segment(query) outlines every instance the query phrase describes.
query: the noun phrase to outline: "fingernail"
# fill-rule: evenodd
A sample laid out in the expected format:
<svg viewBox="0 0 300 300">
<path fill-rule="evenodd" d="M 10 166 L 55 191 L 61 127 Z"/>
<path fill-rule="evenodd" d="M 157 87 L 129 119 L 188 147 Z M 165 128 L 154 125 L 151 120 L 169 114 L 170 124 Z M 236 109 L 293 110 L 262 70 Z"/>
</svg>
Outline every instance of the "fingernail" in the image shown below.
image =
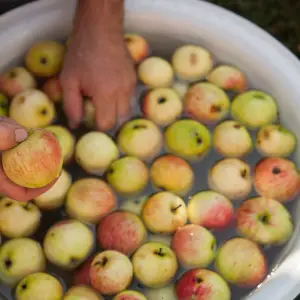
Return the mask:
<svg viewBox="0 0 300 300">
<path fill-rule="evenodd" d="M 27 139 L 28 135 L 27 131 L 25 129 L 19 128 L 21 129 L 16 129 L 15 132 L 15 139 L 17 143 L 18 141 L 18 143 L 23 141 Z"/>
</svg>

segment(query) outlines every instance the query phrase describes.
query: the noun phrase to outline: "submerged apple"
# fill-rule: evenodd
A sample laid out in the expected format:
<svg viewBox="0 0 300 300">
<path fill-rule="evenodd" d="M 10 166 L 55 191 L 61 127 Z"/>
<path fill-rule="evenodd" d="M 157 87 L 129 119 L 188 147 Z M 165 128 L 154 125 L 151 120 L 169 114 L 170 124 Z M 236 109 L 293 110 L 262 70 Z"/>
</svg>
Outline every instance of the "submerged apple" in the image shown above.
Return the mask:
<svg viewBox="0 0 300 300">
<path fill-rule="evenodd" d="M 62 102 L 63 98 L 63 94 L 62 87 L 61 87 L 59 79 L 56 77 L 52 77 L 45 82 L 42 88 L 42 89 L 47 96 L 55 103 L 57 103 Z"/>
<path fill-rule="evenodd" d="M 126 290 L 116 295 L 113 299 L 114 300 L 147 300 L 147 298 L 141 293 L 137 291 L 131 290 Z"/>
<path fill-rule="evenodd" d="M 91 288 L 87 286 L 83 285 L 78 285 L 80 286 L 74 286 L 69 289 L 64 296 L 63 300 L 104 300 L 104 298 Z"/>
</svg>

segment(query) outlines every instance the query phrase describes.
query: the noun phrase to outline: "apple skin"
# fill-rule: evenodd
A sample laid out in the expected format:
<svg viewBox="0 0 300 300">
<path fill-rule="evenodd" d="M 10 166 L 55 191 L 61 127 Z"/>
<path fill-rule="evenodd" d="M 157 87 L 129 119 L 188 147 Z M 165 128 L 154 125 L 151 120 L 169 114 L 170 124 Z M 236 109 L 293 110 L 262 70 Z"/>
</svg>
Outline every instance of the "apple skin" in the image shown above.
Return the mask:
<svg viewBox="0 0 300 300">
<path fill-rule="evenodd" d="M 62 169 L 63 160 L 61 150 L 59 143 L 52 133 L 41 129 L 35 129 L 28 132 L 28 138 L 23 142 L 11 149 L 7 150 L 2 153 L 2 164 L 4 172 L 9 179 L 18 185 L 29 188 L 38 188 L 43 187 L 51 183 L 59 176 Z"/>
<path fill-rule="evenodd" d="M 192 224 L 189 224 L 177 229 L 173 237 L 171 247 L 175 253 L 180 263 L 185 269 L 196 268 L 204 268 L 210 265 L 214 258 L 216 253 L 216 240 L 214 236 L 208 230 L 201 226 Z"/>
<path fill-rule="evenodd" d="M 137 291 L 131 290 L 126 290 L 116 295 L 113 299 L 114 300 L 147 300 L 147 298 L 141 293 Z"/>
<path fill-rule="evenodd" d="M 233 205 L 229 199 L 222 195 L 216 192 L 209 190 L 199 192 L 192 196 L 189 200 L 187 208 L 188 212 L 188 217 L 191 223 L 199 225 L 211 229 L 223 229 L 227 227 L 232 223 L 234 216 L 234 210 Z"/>
<path fill-rule="evenodd" d="M 29 203 L 17 201 L 9 198 L 2 198 L 0 201 L 0 230 L 1 234 L 9 238 L 13 238 L 26 237 L 33 235 L 39 227 L 41 218 L 41 213 L 38 207 L 32 203 L 28 202 Z"/>
<path fill-rule="evenodd" d="M 124 34 L 124 39 L 127 46 L 127 48 L 135 64 L 139 64 L 142 61 L 148 56 L 150 52 L 150 48 L 148 43 L 146 39 L 140 35 L 139 34 L 131 33 L 128 33 Z"/>
<path fill-rule="evenodd" d="M 43 246 L 45 254 L 48 260 L 55 265 L 67 270 L 72 270 L 79 266 L 89 255 L 93 249 L 94 245 L 94 237 L 91 229 L 82 223 L 78 221 L 74 220 L 64 220 L 56 223 L 50 227 L 46 234 L 43 242 Z"/>
<path fill-rule="evenodd" d="M 228 282 L 237 286 L 250 288 L 251 287 L 255 287 L 263 281 L 267 274 L 267 263 L 263 253 L 255 242 L 242 238 L 232 238 L 221 245 L 217 253 L 215 263 L 215 267 L 218 273 Z"/>
<path fill-rule="evenodd" d="M 117 200 L 115 196 L 113 191 L 107 183 L 97 178 L 83 178 L 73 183 L 67 195 L 65 206 L 67 214 L 73 218 L 77 219 L 81 221 L 95 224 L 99 222 L 103 217 L 112 211 L 117 207 Z"/>
<path fill-rule="evenodd" d="M 45 82 L 42 87 L 43 92 L 55 103 L 59 103 L 63 101 L 63 94 L 62 87 L 61 87 L 59 79 L 56 77 L 52 77 Z"/>
<path fill-rule="evenodd" d="M 176 256 L 172 249 L 162 243 L 152 242 L 148 242 L 143 245 L 133 254 L 132 261 L 133 266 L 134 274 L 136 278 L 140 283 L 149 288 L 159 288 L 163 287 L 167 285 L 171 282 L 175 275 L 177 271 L 178 267 Z"/>
<path fill-rule="evenodd" d="M 256 197 L 247 200 L 240 205 L 236 213 L 236 223 L 237 231 L 243 236 L 261 244 L 270 245 L 281 245 L 287 242 L 291 237 L 293 233 L 293 225 L 291 215 L 281 203 L 275 200 L 261 197 Z"/>
<path fill-rule="evenodd" d="M 157 289 L 147 289 L 145 290 L 145 294 L 147 298 L 147 300 L 173 300 L 177 299 L 176 293 L 175 290 L 175 286 L 172 284 L 165 287 Z"/>
<path fill-rule="evenodd" d="M 35 128 L 44 127 L 52 123 L 56 115 L 54 105 L 47 95 L 41 91 L 36 89 L 28 89 L 18 94 L 12 99 L 9 110 L 9 117 L 13 119 L 18 123 L 24 127 L 28 129 Z"/>
<path fill-rule="evenodd" d="M 159 192 L 151 196 L 150 196 L 144 205 L 142 211 L 142 218 L 144 222 L 146 227 L 153 233 L 171 234 L 175 232 L 178 228 L 185 225 L 187 221 L 187 211 L 186 206 L 183 200 L 178 196 L 172 193 L 168 192 Z"/>
<path fill-rule="evenodd" d="M 0 93 L 0 116 L 6 116 L 8 115 L 8 111 L 9 103 L 8 99 L 4 94 Z"/>
<path fill-rule="evenodd" d="M 76 285 L 85 285 L 89 286 L 90 284 L 90 280 L 89 273 L 91 265 L 96 255 L 93 255 L 87 259 L 78 269 L 76 269 L 73 275 L 73 284 Z"/>
<path fill-rule="evenodd" d="M 174 193 L 180 196 L 184 196 L 189 192 L 193 185 L 194 181 L 194 173 L 191 167 L 186 161 L 179 157 L 174 155 L 168 154 L 170 155 L 164 155 L 158 158 L 153 162 L 151 166 L 150 173 L 151 180 L 154 186 L 160 189 L 166 190 Z"/>
<path fill-rule="evenodd" d="M 18 283 L 15 294 L 16 296 L 16 300 L 31 300 L 35 299 L 46 300 L 57 300 L 62 299 L 64 293 L 62 284 L 60 283 L 58 279 L 51 275 L 46 273 L 35 273 L 27 276 Z"/>
<path fill-rule="evenodd" d="M 0 280 L 4 283 L 10 286 L 14 286 L 17 282 L 26 276 L 33 273 L 38 272 L 43 272 L 46 267 L 46 260 L 42 249 L 39 243 L 31 239 L 27 238 L 18 238 L 6 241 L 0 248 Z"/>
<path fill-rule="evenodd" d="M 54 210 L 60 207 L 64 204 L 67 193 L 70 187 L 71 187 L 72 181 L 71 175 L 63 169 L 58 179 L 52 187 L 47 191 L 34 199 L 34 203 L 42 210 L 48 211 L 53 210 Z"/>
<path fill-rule="evenodd" d="M 117 211 L 110 214 L 103 218 L 98 226 L 97 231 L 97 237 L 99 245 L 102 249 L 115 250 L 129 256 L 130 255 L 143 244 L 147 237 L 147 232 L 145 227 L 143 223 L 139 217 L 135 214 L 130 212 L 122 211 Z"/>
<path fill-rule="evenodd" d="M 133 276 L 133 268 L 129 258 L 125 255 L 119 252 L 111 250 L 101 252 L 95 256 L 90 269 L 89 274 L 92 286 L 102 294 L 105 295 L 113 295 L 125 290 L 126 290 L 131 283 Z"/>
<path fill-rule="evenodd" d="M 25 56 L 25 62 L 27 69 L 37 76 L 44 77 L 50 77 L 55 75 L 61 70 L 63 63 L 65 53 L 66 49 L 65 46 L 55 41 L 39 41 L 31 46 L 27 52 Z"/>
<path fill-rule="evenodd" d="M 69 289 L 64 296 L 63 300 L 104 300 L 104 298 L 91 288 L 87 286 L 81 285 L 77 286 L 74 286 Z"/>
<path fill-rule="evenodd" d="M 148 196 L 140 196 L 142 197 L 131 198 L 123 202 L 120 207 L 121 210 L 132 212 L 138 215 L 139 217 L 141 214 L 141 212 L 144 205 L 148 198 Z"/>
<path fill-rule="evenodd" d="M 2 92 L 9 97 L 13 97 L 19 93 L 24 91 L 28 89 L 36 88 L 37 84 L 35 78 L 23 67 L 14 67 L 9 70 L 5 73 L 0 75 L 0 92 Z"/>
<path fill-rule="evenodd" d="M 283 203 L 291 200 L 295 198 L 299 193 L 299 187 L 300 179 L 295 163 L 290 160 L 283 158 L 273 157 L 275 158 L 266 158 L 259 161 L 256 166 L 254 172 L 254 186 L 257 193 L 262 196 L 267 198 L 271 198 Z"/>
<path fill-rule="evenodd" d="M 223 300 L 231 300 L 231 293 L 230 289 L 228 285 L 221 276 L 214 272 L 210 270 L 197 268 L 198 269 L 193 269 L 186 272 L 180 277 L 176 284 L 176 292 L 178 299 L 183 300 L 216 300 L 214 299 Z"/>
</svg>

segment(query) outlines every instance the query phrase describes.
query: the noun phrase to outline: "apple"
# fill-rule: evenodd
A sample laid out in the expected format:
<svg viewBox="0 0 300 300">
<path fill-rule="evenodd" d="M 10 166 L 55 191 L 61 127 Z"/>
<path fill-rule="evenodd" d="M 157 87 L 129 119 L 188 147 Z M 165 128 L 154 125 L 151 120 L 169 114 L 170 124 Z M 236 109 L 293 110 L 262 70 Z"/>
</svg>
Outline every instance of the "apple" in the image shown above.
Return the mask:
<svg viewBox="0 0 300 300">
<path fill-rule="evenodd" d="M 177 92 L 181 99 L 183 99 L 185 95 L 188 90 L 189 86 L 186 82 L 177 81 L 176 80 L 173 84 L 172 88 Z"/>
<path fill-rule="evenodd" d="M 16 201 L 12 199 L 8 198 L 2 198 L 0 201 L 0 233 L 9 238 L 27 237 L 33 235 L 39 227 L 41 218 L 41 212 L 37 206 L 30 202 L 26 202 Z"/>
<path fill-rule="evenodd" d="M 188 204 L 187 208 L 188 212 L 188 217 L 191 223 L 198 225 L 203 226 L 210 229 L 223 229 L 231 225 L 234 217 L 234 209 L 233 205 L 230 200 L 221 194 L 210 190 L 206 190 L 197 193 L 190 198 Z"/>
<path fill-rule="evenodd" d="M 213 144 L 216 151 L 221 155 L 227 157 L 234 157 L 238 158 L 247 155 L 253 148 L 252 140 L 249 132 L 245 126 L 238 122 L 233 120 L 229 120 L 223 122 L 216 126 L 213 132 Z"/>
<path fill-rule="evenodd" d="M 142 101 L 141 109 L 143 113 L 146 118 L 151 120 L 155 123 L 160 126 L 166 126 L 170 124 L 180 117 L 182 113 L 183 109 L 183 105 L 179 95 L 174 89 L 168 88 L 156 88 L 158 89 L 153 89 L 147 92 L 144 97 Z"/>
<path fill-rule="evenodd" d="M 69 162 L 73 157 L 74 152 L 75 148 L 75 139 L 71 132 L 66 128 L 62 126 L 58 125 L 53 125 L 45 127 L 45 130 L 47 130 L 53 133 L 53 134 L 57 139 L 60 145 L 63 157 L 64 162 L 65 164 Z"/>
<path fill-rule="evenodd" d="M 115 250 L 125 254 L 129 256 L 138 248 L 143 244 L 147 237 L 147 232 L 145 227 L 143 223 L 139 217 L 135 214 L 131 212 L 121 211 L 117 211 L 110 214 L 103 218 L 98 226 L 97 231 L 97 237 L 98 243 L 101 249 Z"/>
<path fill-rule="evenodd" d="M 103 295 L 113 295 L 125 290 L 126 290 L 131 283 L 133 276 L 133 268 L 129 258 L 125 255 L 119 252 L 111 250 L 103 251 L 96 255 L 91 265 L 89 274 L 92 286 Z"/>
<path fill-rule="evenodd" d="M 62 88 L 59 81 L 58 77 L 54 77 L 50 78 L 43 84 L 42 89 L 45 94 L 55 103 L 59 103 L 63 101 L 63 93 Z"/>
<path fill-rule="evenodd" d="M 186 272 L 180 277 L 176 284 L 176 293 L 178 299 L 187 300 L 199 300 L 203 299 L 208 300 L 231 300 L 231 293 L 230 289 L 228 285 L 221 276 L 214 272 L 210 270 L 198 268 Z"/>
<path fill-rule="evenodd" d="M 256 148 L 260 154 L 264 156 L 275 157 L 287 157 L 291 155 L 294 151 L 296 147 L 297 141 L 295 134 L 286 128 L 281 125 L 275 124 L 270 124 L 262 127 L 258 132 L 256 138 Z"/>
<path fill-rule="evenodd" d="M 65 53 L 66 49 L 65 46 L 55 41 L 39 41 L 31 46 L 31 48 L 27 52 L 25 56 L 25 62 L 26 66 L 34 75 L 42 77 L 50 77 L 55 75 L 61 70 L 63 63 Z"/>
<path fill-rule="evenodd" d="M 29 188 L 39 188 L 48 185 L 58 177 L 62 169 L 62 164 L 63 162 L 62 155 L 59 143 L 52 133 L 42 129 L 33 129 L 28 131 L 28 137 L 25 141 L 10 149 L 2 152 L 2 164 L 4 172 L 9 179 L 18 185 Z"/>
<path fill-rule="evenodd" d="M 75 158 L 78 164 L 88 173 L 98 175 L 102 175 L 113 161 L 119 158 L 119 152 L 117 147 L 112 138 L 105 134 L 101 132 L 92 131 L 83 135 L 79 140 L 76 145 L 75 152 Z"/>
<path fill-rule="evenodd" d="M 252 185 L 251 170 L 249 164 L 239 159 L 235 158 L 226 158 L 219 161 L 210 169 L 208 177 L 209 188 L 223 195 L 231 200 L 238 200 L 244 198 L 248 196 L 252 189 Z"/>
<path fill-rule="evenodd" d="M 236 215 L 237 231 L 243 236 L 261 244 L 270 245 L 281 245 L 287 242 L 291 237 L 293 233 L 293 225 L 291 215 L 281 203 L 275 200 L 262 197 L 254 197 L 256 198 L 249 199 L 242 203 L 237 210 Z"/>
<path fill-rule="evenodd" d="M 47 258 L 50 262 L 59 267 L 68 270 L 72 270 L 79 266 L 89 255 L 93 248 L 94 244 L 94 238 L 91 229 L 82 223 L 78 221 L 74 220 L 64 220 L 56 223 L 50 227 L 45 236 L 43 243 L 44 251 Z"/>
<path fill-rule="evenodd" d="M 248 87 L 247 79 L 244 73 L 240 70 L 233 66 L 229 65 L 219 65 L 210 72 L 207 77 L 207 80 L 212 83 L 223 89 L 240 93 L 246 91 Z"/>
<path fill-rule="evenodd" d="M 214 236 L 208 230 L 201 226 L 193 224 L 189 224 L 182 227 L 178 228 L 173 237 L 171 247 L 175 253 L 178 259 L 181 266 L 187 269 L 194 268 L 203 268 L 209 266 L 212 262 L 215 257 L 216 249 L 216 240 Z"/>
<path fill-rule="evenodd" d="M 251 129 L 256 129 L 265 125 L 270 124 L 275 122 L 277 118 L 278 109 L 277 104 L 274 98 L 270 95 L 261 91 L 257 90 L 252 90 L 239 94 L 233 101 L 231 107 L 231 116 L 236 120 L 240 122 L 246 126 Z"/>
<path fill-rule="evenodd" d="M 147 300 L 147 298 L 141 293 L 137 291 L 131 290 L 126 290 L 116 295 L 113 299 L 114 300 Z"/>
<path fill-rule="evenodd" d="M 57 300 L 62 299 L 64 293 L 62 284 L 60 282 L 57 278 L 49 274 L 45 273 L 35 273 L 27 276 L 19 282 L 16 288 L 15 295 L 17 300 L 31 300 L 35 299 L 52 300 Z"/>
<path fill-rule="evenodd" d="M 7 116 L 8 114 L 8 108 L 9 104 L 8 99 L 4 94 L 0 93 L 0 116 Z"/>
<path fill-rule="evenodd" d="M 177 298 L 175 290 L 175 286 L 172 284 L 165 287 L 157 289 L 147 289 L 145 290 L 145 294 L 148 300 L 176 300 Z"/>
<path fill-rule="evenodd" d="M 124 36 L 125 42 L 127 46 L 127 48 L 134 62 L 134 63 L 138 64 L 142 61 L 148 56 L 150 51 L 150 47 L 148 43 L 145 38 L 138 34 L 130 33 L 126 33 Z"/>
<path fill-rule="evenodd" d="M 153 233 L 171 234 L 175 232 L 179 227 L 184 226 L 187 222 L 187 211 L 186 206 L 183 200 L 178 196 L 170 192 L 158 192 L 149 197 L 143 207 L 142 212 L 142 218 L 147 228 Z"/>
<path fill-rule="evenodd" d="M 93 290 L 93 289 L 87 286 L 81 285 L 77 286 L 74 286 L 69 289 L 64 296 L 63 300 L 104 300 L 104 298 Z"/>
<path fill-rule="evenodd" d="M 45 270 L 46 266 L 46 260 L 42 249 L 39 243 L 31 239 L 27 238 L 17 238 L 10 240 L 6 241 L 0 248 L 0 280 L 4 283 L 10 286 L 14 286 L 17 282 L 26 276 L 33 273 L 37 272 L 41 272 Z"/>
<path fill-rule="evenodd" d="M 163 287 L 167 285 L 171 282 L 175 275 L 178 269 L 178 265 L 175 253 L 167 246 L 165 244 L 154 242 L 148 242 L 141 246 L 134 254 L 132 258 L 132 262 L 133 266 L 134 274 L 136 278 L 140 283 L 149 288 L 159 288 Z"/>
<path fill-rule="evenodd" d="M 83 123 L 87 128 L 92 129 L 96 127 L 96 119 L 95 121 L 96 116 L 96 112 L 95 107 L 91 100 L 89 99 L 85 99 L 83 105 L 84 110 L 84 114 Z"/>
<path fill-rule="evenodd" d="M 220 121 L 228 115 L 230 107 L 230 100 L 226 93 L 220 88 L 210 83 L 206 82 L 201 82 L 195 84 L 190 87 L 185 95 L 184 100 L 184 112 L 189 116 L 201 122 L 208 124 L 212 124 Z"/>
<path fill-rule="evenodd" d="M 168 127 L 165 132 L 165 141 L 168 152 L 175 154 L 192 161 L 198 160 L 206 155 L 209 151 L 211 147 L 211 135 L 209 130 L 203 125 L 195 120 L 184 119 L 175 122 Z"/>
<path fill-rule="evenodd" d="M 157 234 L 149 234 L 148 237 L 147 241 L 150 242 L 156 242 L 164 244 L 169 247 L 171 247 L 172 237 L 171 235 Z"/>
<path fill-rule="evenodd" d="M 131 156 L 135 156 L 140 159 L 146 161 L 150 160 L 156 156 L 161 152 L 163 144 L 163 137 L 161 132 L 159 128 L 152 121 L 140 118 L 129 121 L 122 126 L 117 137 L 117 142 L 120 149 L 124 154 Z"/>
<path fill-rule="evenodd" d="M 111 189 L 107 183 L 100 179 L 96 178 L 85 178 L 75 181 L 68 192 L 65 206 L 67 214 L 73 218 L 77 219 L 83 222 L 93 223 L 97 223 L 106 215 L 112 211 L 117 207 L 117 200 L 112 189 Z"/>
<path fill-rule="evenodd" d="M 147 167 L 144 162 L 137 158 L 132 156 L 125 156 L 113 162 L 108 169 L 106 173 L 106 178 L 108 183 L 113 187 L 115 191 L 124 195 L 130 195 L 139 193 L 143 191 L 146 187 L 148 183 L 149 177 L 149 173 Z"/>
<path fill-rule="evenodd" d="M 148 198 L 148 196 L 141 196 L 143 197 L 139 197 L 128 199 L 121 204 L 120 209 L 126 211 L 132 212 L 138 215 L 140 215 L 143 207 Z"/>
<path fill-rule="evenodd" d="M 221 245 L 216 256 L 215 267 L 218 273 L 227 281 L 232 284 L 242 287 L 255 287 L 263 281 L 267 274 L 267 263 L 264 255 L 257 244 L 249 240 L 242 238 L 232 238 Z"/>
<path fill-rule="evenodd" d="M 23 67 L 13 67 L 3 74 L 0 75 L 0 92 L 2 92 L 9 97 L 13 97 L 19 93 L 20 93 L 28 89 L 36 88 L 37 84 L 35 78 Z"/>
<path fill-rule="evenodd" d="M 153 56 L 147 58 L 139 64 L 137 71 L 138 77 L 141 82 L 147 86 L 151 88 L 158 88 L 169 87 L 173 84 L 174 74 L 172 67 L 168 61 L 160 57 Z"/>
<path fill-rule="evenodd" d="M 196 81 L 204 77 L 210 72 L 213 67 L 213 59 L 211 54 L 205 49 L 199 46 L 195 45 L 187 44 L 189 45 L 184 45 L 177 48 L 174 52 L 172 56 L 172 65 L 176 75 L 179 79 L 187 81 Z"/>
<path fill-rule="evenodd" d="M 49 190 L 42 194 L 38 196 L 34 199 L 34 202 L 40 209 L 45 210 L 54 210 L 60 207 L 64 204 L 67 193 L 72 183 L 71 175 L 66 171 L 63 169 L 58 179 L 55 183 Z"/>
<path fill-rule="evenodd" d="M 254 185 L 255 189 L 258 194 L 267 198 L 271 198 L 277 200 L 281 202 L 286 202 L 293 199 L 298 195 L 299 191 L 299 174 L 296 167 L 295 163 L 287 159 L 283 158 L 273 157 L 275 158 L 266 158 L 259 161 L 256 166 L 254 172 Z"/>
<path fill-rule="evenodd" d="M 154 186 L 160 189 L 169 191 L 179 195 L 183 196 L 189 192 L 193 185 L 194 181 L 194 173 L 191 167 L 186 161 L 179 157 L 171 154 L 167 154 L 162 156 L 158 158 L 152 163 L 150 171 L 150 175 L 152 183 Z"/>
<path fill-rule="evenodd" d="M 55 109 L 53 102 L 49 99 L 47 95 L 41 91 L 36 89 L 28 89 L 18 94 L 12 99 L 9 110 L 9 117 L 13 119 L 18 123 L 24 127 L 29 129 L 32 128 L 44 127 L 52 123 L 54 119 L 56 114 Z"/>
<path fill-rule="evenodd" d="M 89 273 L 92 261 L 96 255 L 95 254 L 91 256 L 77 269 L 75 271 L 73 274 L 73 280 L 72 280 L 74 285 L 84 285 L 89 286 L 90 284 L 90 280 Z"/>
</svg>

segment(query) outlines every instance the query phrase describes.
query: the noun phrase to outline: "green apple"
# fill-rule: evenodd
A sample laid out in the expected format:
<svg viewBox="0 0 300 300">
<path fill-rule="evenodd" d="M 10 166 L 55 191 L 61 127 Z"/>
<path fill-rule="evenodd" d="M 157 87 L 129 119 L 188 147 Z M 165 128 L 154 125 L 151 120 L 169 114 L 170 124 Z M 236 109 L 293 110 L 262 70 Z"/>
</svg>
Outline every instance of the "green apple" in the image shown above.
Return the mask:
<svg viewBox="0 0 300 300">
<path fill-rule="evenodd" d="M 7 116 L 8 114 L 8 108 L 9 104 L 8 103 L 8 99 L 4 94 L 0 93 L 0 116 Z"/>
<path fill-rule="evenodd" d="M 104 298 L 96 292 L 96 291 L 89 287 L 84 285 L 77 285 L 79 286 L 74 286 L 69 289 L 64 296 L 63 300 L 104 300 Z"/>
<path fill-rule="evenodd" d="M 148 196 L 144 196 L 140 197 L 132 198 L 126 200 L 121 204 L 120 209 L 126 211 L 132 212 L 138 215 L 140 215 L 143 207 L 148 198 Z"/>
</svg>

